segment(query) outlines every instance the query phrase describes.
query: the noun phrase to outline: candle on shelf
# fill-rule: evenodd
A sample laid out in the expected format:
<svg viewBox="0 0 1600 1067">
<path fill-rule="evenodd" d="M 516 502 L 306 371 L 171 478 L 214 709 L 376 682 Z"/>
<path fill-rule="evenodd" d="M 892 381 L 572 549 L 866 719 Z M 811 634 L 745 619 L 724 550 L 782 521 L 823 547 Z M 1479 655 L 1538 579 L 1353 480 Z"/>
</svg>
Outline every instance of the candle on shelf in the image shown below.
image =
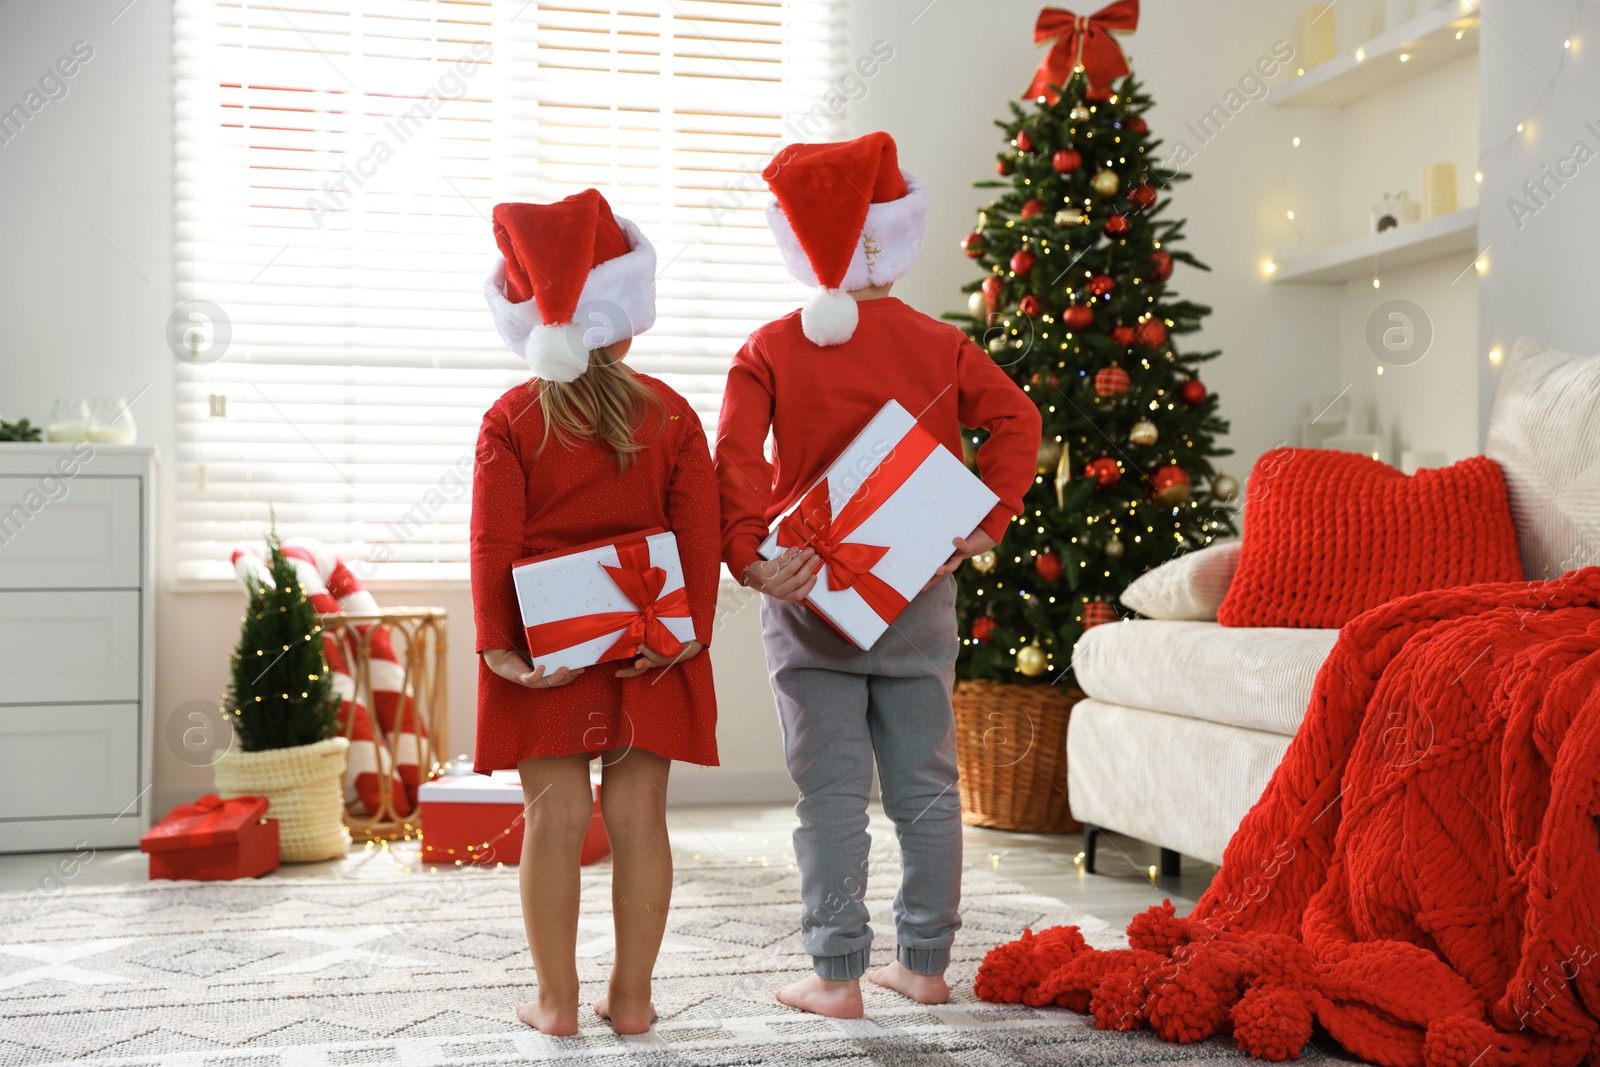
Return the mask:
<svg viewBox="0 0 1600 1067">
<path fill-rule="evenodd" d="M 1422 198 L 1424 218 L 1433 218 L 1455 211 L 1457 206 L 1456 191 L 1456 168 L 1454 163 L 1444 162 L 1425 166 L 1424 173 Z"/>
<path fill-rule="evenodd" d="M 1306 69 L 1332 59 L 1336 51 L 1335 38 L 1335 14 L 1331 4 L 1316 4 L 1302 9 L 1300 31 L 1300 59 Z"/>
</svg>

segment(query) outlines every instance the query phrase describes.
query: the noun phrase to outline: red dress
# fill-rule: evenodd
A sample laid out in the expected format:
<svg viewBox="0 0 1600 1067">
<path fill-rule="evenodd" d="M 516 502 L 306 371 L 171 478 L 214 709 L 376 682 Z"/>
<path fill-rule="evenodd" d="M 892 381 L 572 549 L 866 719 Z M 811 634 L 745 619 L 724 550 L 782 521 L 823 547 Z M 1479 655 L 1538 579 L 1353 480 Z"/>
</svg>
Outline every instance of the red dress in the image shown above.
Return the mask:
<svg viewBox="0 0 1600 1067">
<path fill-rule="evenodd" d="M 537 398 L 525 383 L 505 393 L 485 414 L 478 443 L 471 521 L 471 565 L 477 651 L 507 647 L 525 653 L 526 642 L 511 578 L 511 564 L 526 557 L 664 526 L 675 532 L 697 640 L 709 647 L 719 578 L 720 521 L 717 488 L 705 436 L 697 415 L 680 395 L 656 379 L 638 376 L 663 399 L 661 414 L 647 416 L 647 443 L 620 477 L 614 455 L 604 444 L 589 440 L 565 444 L 552 433 L 539 454 L 545 426 Z M 709 651 L 671 668 L 624 680 L 613 674 L 631 661 L 595 665 L 565 686 L 538 691 L 500 678 L 480 658 L 475 770 L 511 769 L 522 759 L 639 747 L 673 760 L 716 766 L 716 711 Z"/>
</svg>

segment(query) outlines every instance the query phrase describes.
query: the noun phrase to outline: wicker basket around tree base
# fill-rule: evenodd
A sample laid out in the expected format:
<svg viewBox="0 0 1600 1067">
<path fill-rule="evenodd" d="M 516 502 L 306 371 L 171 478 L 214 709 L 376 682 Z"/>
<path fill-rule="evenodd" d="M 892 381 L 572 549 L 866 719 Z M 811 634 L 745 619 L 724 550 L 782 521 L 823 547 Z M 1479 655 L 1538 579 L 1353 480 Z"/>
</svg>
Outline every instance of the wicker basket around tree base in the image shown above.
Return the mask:
<svg viewBox="0 0 1600 1067">
<path fill-rule="evenodd" d="M 305 862 L 341 858 L 348 853 L 351 839 L 344 823 L 342 783 L 349 746 L 348 738 L 338 736 L 309 744 L 274 750 L 229 751 L 213 765 L 215 791 L 224 799 L 245 795 L 266 796 L 269 801 L 268 818 L 278 820 L 280 861 Z"/>
<path fill-rule="evenodd" d="M 1068 833 L 1083 828 L 1071 815 L 1067 800 L 1066 735 L 1071 708 L 1084 695 L 1080 690 L 1045 684 L 1032 685 L 981 680 L 957 681 L 953 694 L 963 820 L 968 825 L 1036 833 Z"/>
</svg>

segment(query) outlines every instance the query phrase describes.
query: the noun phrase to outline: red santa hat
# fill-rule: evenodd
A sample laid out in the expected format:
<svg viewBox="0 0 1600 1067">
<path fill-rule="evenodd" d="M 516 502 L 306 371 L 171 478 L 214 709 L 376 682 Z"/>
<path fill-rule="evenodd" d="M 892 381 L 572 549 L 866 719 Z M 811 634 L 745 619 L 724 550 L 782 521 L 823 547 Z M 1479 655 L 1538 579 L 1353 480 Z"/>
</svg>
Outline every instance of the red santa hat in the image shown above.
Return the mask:
<svg viewBox="0 0 1600 1067">
<path fill-rule="evenodd" d="M 656 256 L 652 245 L 632 222 L 614 214 L 602 194 L 591 188 L 551 204 L 503 203 L 493 208 L 493 229 L 501 254 L 484 288 L 501 339 L 526 360 L 536 376 L 549 381 L 571 382 L 587 370 L 590 351 L 645 332 L 654 323 Z"/>
<path fill-rule="evenodd" d="M 886 132 L 874 132 L 846 142 L 792 144 L 779 151 L 762 173 L 775 198 L 766 208 L 767 221 L 777 241 L 789 274 L 804 283 L 820 289 L 801 311 L 802 330 L 807 338 L 822 347 L 840 344 L 852 337 L 858 318 L 856 303 L 847 291 L 894 282 L 909 272 L 918 257 L 925 229 L 927 202 L 926 186 L 914 175 L 899 168 L 895 141 Z"/>
</svg>

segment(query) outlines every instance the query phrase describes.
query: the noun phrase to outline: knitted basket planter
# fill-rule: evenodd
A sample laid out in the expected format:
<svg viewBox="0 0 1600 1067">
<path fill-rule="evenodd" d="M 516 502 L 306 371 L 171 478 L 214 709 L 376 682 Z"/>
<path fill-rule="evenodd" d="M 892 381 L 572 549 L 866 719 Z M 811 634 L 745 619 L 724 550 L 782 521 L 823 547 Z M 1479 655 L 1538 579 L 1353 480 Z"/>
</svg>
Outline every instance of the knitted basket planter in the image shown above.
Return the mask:
<svg viewBox="0 0 1600 1067">
<path fill-rule="evenodd" d="M 310 862 L 345 857 L 351 840 L 344 823 L 343 780 L 349 744 L 347 737 L 339 736 L 306 745 L 265 751 L 229 751 L 214 764 L 215 792 L 224 799 L 246 795 L 266 796 L 270 802 L 267 817 L 278 821 L 280 861 L 285 862 Z"/>
<path fill-rule="evenodd" d="M 1081 830 L 1082 824 L 1073 819 L 1068 806 L 1065 740 L 1071 708 L 1083 695 L 1081 691 L 1050 685 L 1020 684 L 981 680 L 958 680 L 953 693 L 963 822 L 969 825 L 1034 833 L 1066 833 Z"/>
</svg>

